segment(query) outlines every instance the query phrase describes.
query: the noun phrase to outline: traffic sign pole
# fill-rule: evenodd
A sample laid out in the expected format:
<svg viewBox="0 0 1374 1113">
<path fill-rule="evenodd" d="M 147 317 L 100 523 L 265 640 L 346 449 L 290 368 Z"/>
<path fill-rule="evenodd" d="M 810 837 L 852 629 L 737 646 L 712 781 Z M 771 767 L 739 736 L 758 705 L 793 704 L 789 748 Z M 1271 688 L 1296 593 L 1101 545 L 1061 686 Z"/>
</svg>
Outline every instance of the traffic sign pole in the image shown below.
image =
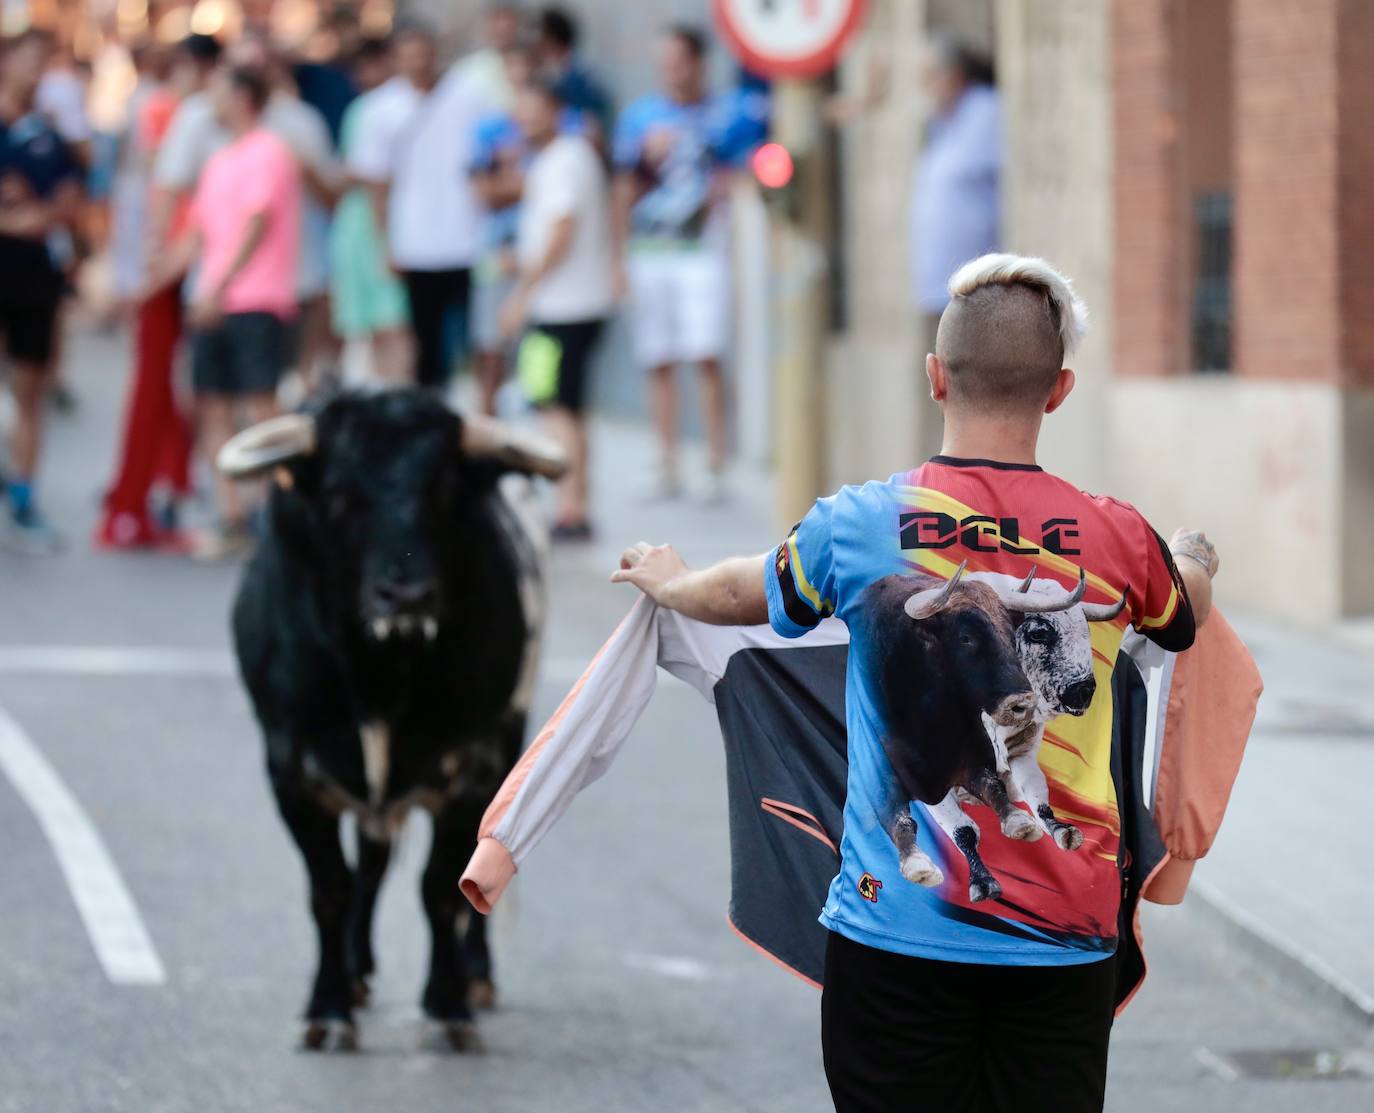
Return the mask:
<svg viewBox="0 0 1374 1113">
<path fill-rule="evenodd" d="M 773 371 L 777 526 L 784 531 L 802 516 L 827 484 L 825 360 L 829 329 L 829 191 L 833 156 L 823 123 L 824 92 L 818 78 L 835 66 L 845 45 L 862 22 L 868 0 L 712 0 L 716 24 L 727 44 L 749 69 L 774 80 L 773 139 L 791 159 L 790 166 L 774 152 L 754 166 L 761 184 L 779 202 L 770 207 L 774 248 L 775 357 Z"/>
<path fill-rule="evenodd" d="M 773 138 L 790 152 L 801 171 L 796 182 L 795 221 L 773 215 L 775 255 L 774 312 L 777 326 L 773 382 L 775 438 L 775 525 L 781 534 L 801 518 L 825 488 L 827 439 L 825 365 L 829 312 L 829 271 L 827 254 L 829 211 L 827 195 L 829 150 L 822 124 L 823 90 L 816 79 L 783 79 L 774 86 Z"/>
</svg>

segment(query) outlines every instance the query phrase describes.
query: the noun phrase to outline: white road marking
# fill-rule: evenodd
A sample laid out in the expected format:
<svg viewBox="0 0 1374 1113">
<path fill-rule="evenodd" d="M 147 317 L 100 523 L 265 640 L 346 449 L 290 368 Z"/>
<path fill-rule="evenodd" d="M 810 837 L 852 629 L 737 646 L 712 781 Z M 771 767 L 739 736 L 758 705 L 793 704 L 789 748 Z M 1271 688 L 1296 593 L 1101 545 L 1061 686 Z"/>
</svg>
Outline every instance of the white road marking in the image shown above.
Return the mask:
<svg viewBox="0 0 1374 1113">
<path fill-rule="evenodd" d="M 233 677 L 236 671 L 233 656 L 226 651 L 200 650 L 167 647 L 99 646 L 42 646 L 0 645 L 0 674 L 38 675 L 42 674 L 116 676 L 140 675 L 182 677 Z"/>
<path fill-rule="evenodd" d="M 122 876 L 94 825 L 51 764 L 14 719 L 0 707 L 0 767 L 34 815 L 52 847 L 97 956 L 110 981 L 119 985 L 160 985 L 166 981 L 165 971 Z"/>
<path fill-rule="evenodd" d="M 622 956 L 622 960 L 626 966 L 681 980 L 701 982 L 709 980 L 712 976 L 710 969 L 705 963 L 690 957 L 682 956 L 628 953 Z"/>
<path fill-rule="evenodd" d="M 170 647 L 109 646 L 48 646 L 0 645 L 0 676 L 11 675 L 194 677 L 237 679 L 237 670 L 233 656 L 229 651 L 201 650 Z M 592 657 L 544 657 L 536 672 L 539 685 L 567 689 L 580 678 Z M 661 684 L 683 683 L 660 669 L 656 680 Z"/>
</svg>

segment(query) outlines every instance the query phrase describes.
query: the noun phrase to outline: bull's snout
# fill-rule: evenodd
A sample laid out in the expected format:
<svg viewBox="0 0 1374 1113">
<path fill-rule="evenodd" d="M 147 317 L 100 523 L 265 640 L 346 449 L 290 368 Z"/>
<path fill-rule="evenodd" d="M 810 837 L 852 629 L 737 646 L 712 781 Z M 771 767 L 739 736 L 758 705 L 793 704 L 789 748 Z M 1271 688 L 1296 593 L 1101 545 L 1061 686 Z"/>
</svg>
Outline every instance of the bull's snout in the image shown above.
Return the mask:
<svg viewBox="0 0 1374 1113">
<path fill-rule="evenodd" d="M 374 583 L 367 593 L 367 607 L 369 628 L 373 637 L 384 642 L 394 635 L 408 637 L 414 634 L 423 634 L 426 641 L 433 641 L 438 632 L 438 619 L 439 585 L 436 579 L 418 579 L 414 580 L 385 580 Z"/>
<path fill-rule="evenodd" d="M 1033 692 L 1025 691 L 1006 696 L 990 716 L 997 725 L 1007 727 L 1015 727 L 1023 725 L 1031 719 L 1036 707 L 1036 700 Z"/>
<path fill-rule="evenodd" d="M 1096 687 L 1095 677 L 1089 676 L 1072 683 L 1065 688 L 1062 694 L 1061 702 L 1065 712 L 1069 714 L 1080 715 L 1086 712 L 1094 698 Z"/>
</svg>

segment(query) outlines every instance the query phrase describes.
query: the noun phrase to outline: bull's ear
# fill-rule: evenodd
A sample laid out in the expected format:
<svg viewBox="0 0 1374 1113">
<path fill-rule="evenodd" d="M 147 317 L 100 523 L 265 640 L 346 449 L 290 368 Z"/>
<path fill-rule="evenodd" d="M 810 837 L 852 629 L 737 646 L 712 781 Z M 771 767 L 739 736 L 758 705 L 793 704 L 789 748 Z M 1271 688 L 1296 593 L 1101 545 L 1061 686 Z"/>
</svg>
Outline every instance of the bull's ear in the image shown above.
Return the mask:
<svg viewBox="0 0 1374 1113">
<path fill-rule="evenodd" d="M 248 478 L 258 476 L 298 458 L 313 454 L 316 442 L 314 421 L 310 416 L 299 414 L 285 414 L 261 422 L 237 434 L 226 443 L 218 455 L 216 463 L 222 473 L 232 478 Z"/>
<path fill-rule="evenodd" d="M 514 471 L 558 480 L 570 467 L 567 455 L 561 446 L 541 435 L 482 415 L 471 414 L 460 417 L 462 455 L 469 459 L 490 459 Z"/>
</svg>

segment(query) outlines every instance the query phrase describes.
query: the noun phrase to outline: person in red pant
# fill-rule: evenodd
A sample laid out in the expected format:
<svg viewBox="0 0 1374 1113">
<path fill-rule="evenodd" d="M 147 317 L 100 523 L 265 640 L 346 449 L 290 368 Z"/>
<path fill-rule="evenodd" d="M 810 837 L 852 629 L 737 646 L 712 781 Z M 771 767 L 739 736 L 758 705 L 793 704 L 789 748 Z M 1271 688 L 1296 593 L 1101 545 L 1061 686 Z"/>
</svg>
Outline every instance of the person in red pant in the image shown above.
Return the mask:
<svg viewBox="0 0 1374 1113">
<path fill-rule="evenodd" d="M 126 410 L 124 433 L 115 478 L 106 496 L 104 512 L 93 539 L 97 549 L 124 549 L 154 547 L 181 551 L 185 546 L 181 534 L 156 522 L 149 509 L 149 492 L 161 482 L 175 500 L 191 492 L 189 463 L 192 444 L 188 424 L 174 389 L 175 356 L 183 331 L 183 293 L 179 281 L 149 294 L 138 305 L 134 329 L 134 369 Z M 140 108 L 134 138 L 150 171 L 160 145 L 183 99 L 203 89 L 219 57 L 219 43 L 207 36 L 191 36 L 180 48 L 169 85 L 150 94 Z M 166 192 L 151 198 L 153 243 L 159 248 L 166 245 L 156 226 L 160 223 L 171 223 L 170 236 L 182 230 L 185 205 Z M 156 217 L 159 209 L 168 209 L 161 222 Z"/>
</svg>

